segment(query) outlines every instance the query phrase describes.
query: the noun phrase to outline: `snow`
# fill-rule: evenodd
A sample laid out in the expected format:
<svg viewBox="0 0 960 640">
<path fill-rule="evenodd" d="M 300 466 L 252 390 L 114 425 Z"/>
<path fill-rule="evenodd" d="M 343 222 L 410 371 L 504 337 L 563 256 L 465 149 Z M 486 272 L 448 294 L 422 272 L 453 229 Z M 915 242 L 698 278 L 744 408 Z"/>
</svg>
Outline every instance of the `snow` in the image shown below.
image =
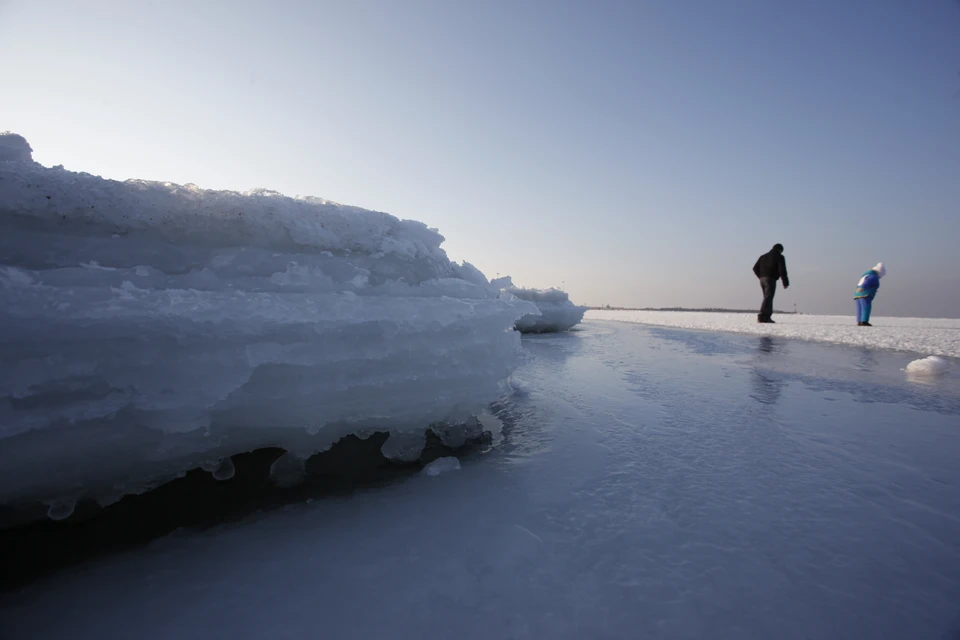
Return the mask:
<svg viewBox="0 0 960 640">
<path fill-rule="evenodd" d="M 462 458 L 462 470 L 436 478 L 420 477 L 336 499 L 313 500 L 209 530 L 177 532 L 148 546 L 79 565 L 14 593 L 0 593 L 0 637 L 43 639 L 81 636 L 100 639 L 335 638 L 581 639 L 586 638 L 733 638 L 747 640 L 953 638 L 960 629 L 960 464 L 960 387 L 949 376 L 920 386 L 903 380 L 904 354 L 772 337 L 659 329 L 586 321 L 579 331 L 525 339 L 518 377 L 527 392 L 498 402 L 496 414 L 504 423 L 504 442 L 489 453 Z"/>
<path fill-rule="evenodd" d="M 940 376 L 947 372 L 949 365 L 947 361 L 937 356 L 928 356 L 928 357 L 912 361 L 907 365 L 905 369 L 908 374 L 919 376 Z"/>
<path fill-rule="evenodd" d="M 77 499 L 90 496 L 105 504 L 173 478 L 191 468 L 203 467 L 222 480 L 233 476 L 230 455 L 267 446 L 284 448 L 299 460 L 324 449 L 349 433 L 390 432 L 384 451 L 406 456 L 430 424 L 453 440 L 476 425 L 468 420 L 508 391 L 507 379 L 515 367 L 520 341 L 512 327 L 517 319 L 536 310 L 531 303 L 497 298 L 483 274 L 469 264 L 453 264 L 440 247 L 444 237 L 421 223 L 310 197 L 291 198 L 263 189 L 240 193 L 137 180 L 118 182 L 28 162 L 0 161 L 0 387 L 0 502 L 40 500 L 51 505 L 51 517 L 68 512 Z M 297 481 L 297 465 L 280 464 L 275 481 L 284 485 Z M 30 147 L 18 136 L 4 136 L 4 149 Z"/>
<path fill-rule="evenodd" d="M 574 305 L 566 292 L 555 288 L 545 289 L 533 289 L 513 286 L 511 278 L 507 277 L 491 282 L 493 286 L 516 298 L 534 303 L 537 307 L 539 314 L 528 314 L 517 321 L 516 328 L 522 333 L 544 333 L 566 331 L 581 322 L 588 307 Z"/>
<path fill-rule="evenodd" d="M 889 349 L 960 358 L 960 319 L 944 319 L 871 317 L 872 327 L 858 327 L 852 313 L 848 316 L 828 316 L 800 314 L 775 315 L 776 324 L 758 324 L 754 314 L 701 312 L 592 310 L 587 313 L 587 319 L 613 321 L 708 331 L 718 331 L 825 342 L 880 349 Z"/>
</svg>

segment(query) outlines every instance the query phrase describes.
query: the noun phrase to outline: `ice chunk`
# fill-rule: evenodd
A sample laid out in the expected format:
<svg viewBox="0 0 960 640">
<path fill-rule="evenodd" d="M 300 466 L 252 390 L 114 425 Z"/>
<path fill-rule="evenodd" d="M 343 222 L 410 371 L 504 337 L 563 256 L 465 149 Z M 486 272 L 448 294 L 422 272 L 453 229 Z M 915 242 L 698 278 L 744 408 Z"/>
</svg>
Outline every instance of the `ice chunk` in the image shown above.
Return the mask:
<svg viewBox="0 0 960 640">
<path fill-rule="evenodd" d="M 565 331 L 580 323 L 588 308 L 576 305 L 571 302 L 567 293 L 556 288 L 546 289 L 527 289 L 512 286 L 504 289 L 517 298 L 536 304 L 539 314 L 529 314 L 522 317 L 516 324 L 516 328 L 523 333 L 537 333 Z"/>
<path fill-rule="evenodd" d="M 235 468 L 231 458 L 227 456 L 217 467 L 212 473 L 213 478 L 220 481 L 228 480 L 234 477 L 235 473 Z"/>
<path fill-rule="evenodd" d="M 448 456 L 437 459 L 425 466 L 421 472 L 425 476 L 435 476 L 454 471 L 460 470 L 461 466 L 457 457 Z"/>
<path fill-rule="evenodd" d="M 949 369 L 949 363 L 944 359 L 937 356 L 928 356 L 928 357 L 912 361 L 906 366 L 905 370 L 908 376 L 927 377 L 934 377 L 942 375 Z"/>
<path fill-rule="evenodd" d="M 451 449 L 458 449 L 473 441 L 479 440 L 483 435 L 483 427 L 480 421 L 473 417 L 461 423 L 455 424 L 447 424 L 443 423 L 432 425 L 432 430 L 438 437 L 443 445 Z"/>
<path fill-rule="evenodd" d="M 515 366 L 520 338 L 511 330 L 518 318 L 537 311 L 531 303 L 500 298 L 474 266 L 453 264 L 440 247 L 444 237 L 421 223 L 314 198 L 291 198 L 263 189 L 243 193 L 203 190 L 196 186 L 133 180 L 118 182 L 28 162 L 1 162 L 0 167 L 0 373 L 0 502 L 54 500 L 80 486 L 82 497 L 112 499 L 118 491 L 144 491 L 211 460 L 225 459 L 211 472 L 227 478 L 230 455 L 265 447 L 280 447 L 304 459 L 352 433 L 379 431 L 408 435 L 437 423 L 461 424 L 500 397 Z M 414 448 L 397 454 L 409 460 Z"/>
<path fill-rule="evenodd" d="M 217 480 L 230 480 L 235 474 L 235 468 L 231 459 L 227 457 L 201 463 L 200 468 L 209 473 Z"/>
<path fill-rule="evenodd" d="M 387 459 L 399 462 L 412 462 L 417 460 L 420 456 L 425 446 L 426 440 L 425 430 L 418 430 L 416 431 L 396 431 L 391 434 L 381 447 L 381 452 Z"/>
<path fill-rule="evenodd" d="M 76 505 L 76 501 L 69 498 L 60 498 L 50 502 L 48 506 L 47 516 L 52 520 L 56 521 L 63 520 L 70 517 L 74 512 Z"/>
<path fill-rule="evenodd" d="M 519 397 L 524 397 L 530 395 L 528 384 L 524 381 L 516 376 L 512 376 L 509 380 L 509 384 L 511 391 L 511 395 Z"/>
<path fill-rule="evenodd" d="M 491 446 L 499 446 L 503 441 L 503 423 L 497 416 L 489 412 L 484 412 L 477 417 L 483 432 L 489 434 L 489 437 Z"/>
<path fill-rule="evenodd" d="M 489 284 L 484 274 L 473 265 L 468 262 L 464 262 L 461 264 L 454 263 L 454 270 L 457 277 L 471 283 L 485 286 Z"/>
<path fill-rule="evenodd" d="M 305 477 L 305 464 L 303 459 L 290 452 L 286 452 L 274 461 L 270 468 L 270 479 L 277 486 L 281 488 L 291 488 L 302 483 Z"/>
<path fill-rule="evenodd" d="M 222 462 L 222 458 L 218 458 L 214 460 L 201 462 L 200 467 L 203 471 L 207 472 L 212 474 L 216 469 L 218 469 Z"/>
<path fill-rule="evenodd" d="M 8 132 L 0 132 L 0 162 L 28 162 L 32 161 L 32 149 L 26 139 L 20 135 Z"/>
</svg>

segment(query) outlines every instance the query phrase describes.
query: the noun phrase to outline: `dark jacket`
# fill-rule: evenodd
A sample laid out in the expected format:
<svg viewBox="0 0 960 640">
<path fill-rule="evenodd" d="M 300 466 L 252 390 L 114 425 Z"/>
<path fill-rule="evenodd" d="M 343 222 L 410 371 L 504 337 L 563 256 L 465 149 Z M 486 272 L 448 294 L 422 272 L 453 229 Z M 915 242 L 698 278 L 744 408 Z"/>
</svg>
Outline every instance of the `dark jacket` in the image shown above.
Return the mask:
<svg viewBox="0 0 960 640">
<path fill-rule="evenodd" d="M 763 278 L 767 277 L 777 279 L 781 279 L 785 287 L 789 287 L 789 280 L 786 266 L 782 251 L 779 246 L 775 246 L 771 251 L 759 257 L 753 268 L 755 275 L 759 278 Z"/>
</svg>

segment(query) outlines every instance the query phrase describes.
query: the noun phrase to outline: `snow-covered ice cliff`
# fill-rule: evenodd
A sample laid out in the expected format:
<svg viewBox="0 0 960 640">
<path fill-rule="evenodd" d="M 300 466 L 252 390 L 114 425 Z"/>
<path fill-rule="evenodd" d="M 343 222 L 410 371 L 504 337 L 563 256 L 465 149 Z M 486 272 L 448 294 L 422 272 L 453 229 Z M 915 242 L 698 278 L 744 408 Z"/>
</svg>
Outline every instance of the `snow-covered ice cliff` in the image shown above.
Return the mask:
<svg viewBox="0 0 960 640">
<path fill-rule="evenodd" d="M 514 365 L 520 338 L 512 328 L 518 319 L 537 310 L 527 301 L 499 299 L 482 273 L 470 265 L 451 262 L 440 247 L 444 237 L 421 223 L 310 197 L 287 197 L 271 191 L 230 192 L 139 180 L 120 182 L 34 163 L 22 136 L 0 135 L 0 407 L 0 503 L 30 500 L 51 503 L 51 515 L 65 515 L 76 498 L 93 497 L 104 503 L 145 490 L 199 465 L 227 478 L 232 473 L 228 456 L 266 446 L 281 447 L 301 458 L 322 450 L 349 433 L 390 432 L 382 452 L 391 459 L 416 459 L 431 424 L 442 438 L 462 440 L 461 426 L 500 396 Z"/>
</svg>

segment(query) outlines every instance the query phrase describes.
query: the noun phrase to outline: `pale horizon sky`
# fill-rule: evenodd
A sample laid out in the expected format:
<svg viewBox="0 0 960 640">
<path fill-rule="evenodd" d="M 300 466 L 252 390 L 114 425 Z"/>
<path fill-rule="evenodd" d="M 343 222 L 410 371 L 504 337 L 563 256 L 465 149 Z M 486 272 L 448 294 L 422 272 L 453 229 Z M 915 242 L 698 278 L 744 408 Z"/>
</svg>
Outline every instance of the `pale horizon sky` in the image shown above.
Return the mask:
<svg viewBox="0 0 960 640">
<path fill-rule="evenodd" d="M 519 286 L 563 286 L 580 304 L 646 307 L 758 307 L 761 295 L 750 267 L 775 242 L 784 244 L 793 287 L 777 294 L 777 309 L 853 315 L 853 288 L 862 273 L 881 259 L 889 267 L 875 305 L 875 315 L 960 317 L 960 298 L 951 283 L 960 271 L 960 255 L 953 245 L 960 236 L 960 4 L 955 0 L 770 1 L 764 0 L 594 2 L 252 2 L 0 0 L 0 57 L 3 67 L 0 127 L 27 137 L 37 161 L 116 179 L 139 178 L 239 190 L 262 186 L 291 195 L 313 195 L 422 221 L 442 232 L 451 259 L 471 261 L 490 278 L 510 274 Z"/>
</svg>

